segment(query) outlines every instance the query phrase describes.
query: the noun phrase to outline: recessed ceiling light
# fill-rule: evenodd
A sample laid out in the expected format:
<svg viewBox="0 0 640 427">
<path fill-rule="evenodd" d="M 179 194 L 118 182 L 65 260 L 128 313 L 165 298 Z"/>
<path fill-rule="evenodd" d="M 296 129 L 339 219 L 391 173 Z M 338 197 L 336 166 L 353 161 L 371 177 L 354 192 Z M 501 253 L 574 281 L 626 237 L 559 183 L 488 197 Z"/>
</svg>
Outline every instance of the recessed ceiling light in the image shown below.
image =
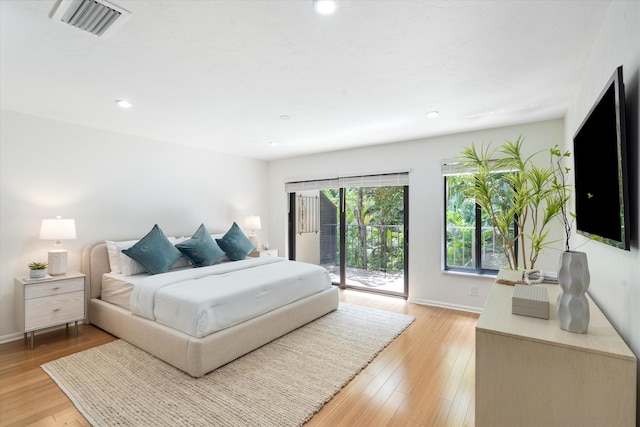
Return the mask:
<svg viewBox="0 0 640 427">
<path fill-rule="evenodd" d="M 335 12 L 337 5 L 335 0 L 314 0 L 314 6 L 317 12 L 318 13 L 324 15 L 329 15 Z"/>
<path fill-rule="evenodd" d="M 130 102 L 126 100 L 116 100 L 115 102 L 122 108 L 131 108 L 132 106 L 131 102 Z"/>
<path fill-rule="evenodd" d="M 439 111 L 437 111 L 433 110 L 435 111 L 430 111 L 426 113 L 427 117 L 430 118 L 434 118 L 438 117 L 439 113 Z"/>
<path fill-rule="evenodd" d="M 272 142 L 269 142 L 269 145 L 273 147 L 279 146 L 278 145 L 278 143 L 274 141 L 270 141 Z"/>
</svg>

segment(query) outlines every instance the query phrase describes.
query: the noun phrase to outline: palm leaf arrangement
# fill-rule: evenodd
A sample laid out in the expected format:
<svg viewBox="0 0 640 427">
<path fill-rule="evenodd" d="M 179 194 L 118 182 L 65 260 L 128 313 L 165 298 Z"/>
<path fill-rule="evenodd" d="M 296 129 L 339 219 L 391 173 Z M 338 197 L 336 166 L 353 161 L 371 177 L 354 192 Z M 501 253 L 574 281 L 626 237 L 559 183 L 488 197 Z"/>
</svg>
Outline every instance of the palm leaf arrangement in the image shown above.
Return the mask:
<svg viewBox="0 0 640 427">
<path fill-rule="evenodd" d="M 559 217 L 564 224 L 567 250 L 572 221 L 565 207 L 571 194 L 566 178 L 569 169 L 562 166 L 562 160 L 571 155 L 568 151 L 563 153 L 556 146 L 548 151 L 551 157 L 550 166 L 539 166 L 533 160 L 545 150 L 527 156 L 523 154 L 523 146 L 525 139 L 522 135 L 513 141 L 507 141 L 495 148 L 489 144 L 476 147 L 473 143 L 462 151 L 460 158 L 462 166 L 467 170 L 473 170 L 473 184 L 464 188 L 465 196 L 474 199 L 487 216 L 506 258 L 509 269 L 533 269 L 540 253 L 553 242 L 549 237 L 553 220 Z"/>
</svg>

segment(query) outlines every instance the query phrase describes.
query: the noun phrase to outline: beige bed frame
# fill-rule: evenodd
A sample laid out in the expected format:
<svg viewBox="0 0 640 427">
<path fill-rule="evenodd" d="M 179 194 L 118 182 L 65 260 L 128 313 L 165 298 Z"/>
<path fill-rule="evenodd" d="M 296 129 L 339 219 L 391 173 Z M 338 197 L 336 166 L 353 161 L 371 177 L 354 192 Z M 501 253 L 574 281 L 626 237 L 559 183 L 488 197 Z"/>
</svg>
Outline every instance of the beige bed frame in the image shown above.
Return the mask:
<svg viewBox="0 0 640 427">
<path fill-rule="evenodd" d="M 127 310 L 100 300 L 102 275 L 110 271 L 107 248 L 103 240 L 86 246 L 83 251 L 82 260 L 82 269 L 87 281 L 87 305 L 88 321 L 100 328 L 146 351 L 194 377 L 200 377 L 213 370 L 291 331 L 336 309 L 339 302 L 339 293 L 336 287 L 297 301 L 247 321 L 202 338 L 197 338 L 141 317 L 132 314 Z"/>
</svg>

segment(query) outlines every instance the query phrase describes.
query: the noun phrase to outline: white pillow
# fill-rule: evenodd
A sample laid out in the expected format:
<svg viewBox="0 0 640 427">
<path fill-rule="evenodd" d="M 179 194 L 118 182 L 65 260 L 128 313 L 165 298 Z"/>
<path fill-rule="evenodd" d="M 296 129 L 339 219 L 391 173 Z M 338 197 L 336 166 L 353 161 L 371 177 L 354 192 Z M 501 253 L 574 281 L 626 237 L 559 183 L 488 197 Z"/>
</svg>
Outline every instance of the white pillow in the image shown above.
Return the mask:
<svg viewBox="0 0 640 427">
<path fill-rule="evenodd" d="M 111 273 L 122 274 L 121 256 L 125 254 L 120 253 L 122 249 L 127 249 L 134 245 L 139 240 L 123 241 L 112 241 L 104 240 L 107 247 Z"/>
<path fill-rule="evenodd" d="M 121 263 L 122 269 L 121 274 L 125 276 L 129 276 L 134 275 L 145 273 L 147 272 L 140 264 L 128 256 L 121 252 Z"/>
</svg>

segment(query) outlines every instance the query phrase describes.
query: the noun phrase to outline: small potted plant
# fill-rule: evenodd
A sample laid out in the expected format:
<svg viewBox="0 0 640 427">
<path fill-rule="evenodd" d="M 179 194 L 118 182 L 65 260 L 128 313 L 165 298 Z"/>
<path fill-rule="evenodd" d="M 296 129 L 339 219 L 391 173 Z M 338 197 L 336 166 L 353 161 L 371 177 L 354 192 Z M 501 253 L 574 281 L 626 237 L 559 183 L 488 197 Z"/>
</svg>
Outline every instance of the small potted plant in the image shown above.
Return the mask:
<svg viewBox="0 0 640 427">
<path fill-rule="evenodd" d="M 46 273 L 47 263 L 43 262 L 34 262 L 36 261 L 29 263 L 28 266 L 30 270 L 30 278 L 33 279 L 43 278 L 44 277 Z"/>
</svg>

